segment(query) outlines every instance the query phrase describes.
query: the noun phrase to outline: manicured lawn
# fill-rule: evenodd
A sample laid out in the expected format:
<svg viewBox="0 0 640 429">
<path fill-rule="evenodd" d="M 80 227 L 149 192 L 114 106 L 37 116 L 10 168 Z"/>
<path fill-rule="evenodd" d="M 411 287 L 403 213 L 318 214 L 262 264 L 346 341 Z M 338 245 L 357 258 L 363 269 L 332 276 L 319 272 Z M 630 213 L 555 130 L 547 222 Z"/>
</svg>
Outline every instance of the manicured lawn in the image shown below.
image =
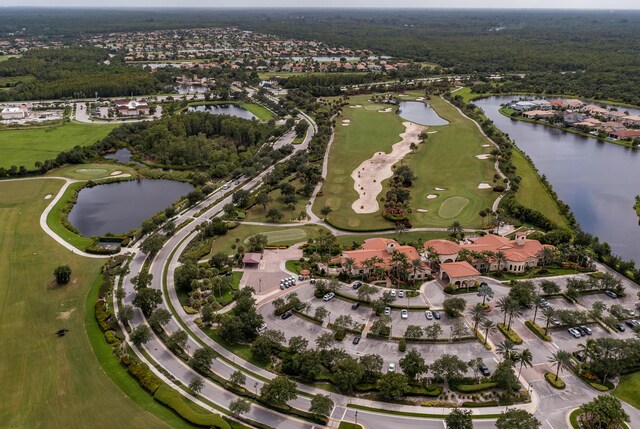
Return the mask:
<svg viewBox="0 0 640 429">
<path fill-rule="evenodd" d="M 62 214 L 61 210 L 69 199 L 78 188 L 82 187 L 83 183 L 74 183 L 68 187 L 60 200 L 56 203 L 54 207 L 49 213 L 47 217 L 47 224 L 56 234 L 64 239 L 79 250 L 84 251 L 92 241 L 90 238 L 87 238 L 74 233 L 67 229 L 62 223 Z M 57 184 L 62 182 L 56 181 Z"/>
<path fill-rule="evenodd" d="M 48 172 L 45 176 L 51 176 L 64 177 L 79 180 L 92 180 L 111 177 L 111 175 L 119 171 L 123 174 L 137 175 L 135 170 L 122 164 L 108 163 L 103 164 L 93 163 L 91 164 L 82 164 L 70 165 Z"/>
<path fill-rule="evenodd" d="M 344 421 L 341 421 L 338 429 L 362 429 L 362 426 L 358 424 L 353 423 Z"/>
<path fill-rule="evenodd" d="M 518 175 L 522 178 L 516 196 L 517 201 L 524 206 L 539 211 L 556 224 L 561 227 L 567 227 L 566 220 L 559 210 L 559 208 L 552 196 L 542 183 L 538 175 L 530 163 L 522 154 L 519 150 L 515 149 L 512 152 L 512 160 Z"/>
<path fill-rule="evenodd" d="M 226 235 L 218 237 L 214 241 L 211 254 L 219 252 L 223 252 L 227 254 L 231 254 L 235 251 L 230 247 L 233 245 L 243 244 L 248 237 L 259 233 L 266 234 L 269 240 L 269 244 L 292 244 L 304 241 L 308 238 L 317 235 L 319 231 L 325 229 L 319 226 L 311 226 L 301 225 L 295 228 L 288 227 L 249 225 L 240 225 L 235 228 L 228 231 Z"/>
<path fill-rule="evenodd" d="M 241 103 L 240 106 L 245 109 L 252 113 L 261 121 L 268 121 L 275 118 L 274 114 L 268 109 L 260 105 L 251 103 Z"/>
<path fill-rule="evenodd" d="M 329 154 L 328 175 L 322 187 L 323 196 L 317 198 L 313 207 L 313 212 L 320 216 L 320 209 L 328 204 L 334 211 L 327 217 L 335 226 L 357 229 L 376 229 L 391 227 L 391 223 L 383 219 L 380 213 L 366 214 L 356 214 L 350 206 L 358 197 L 351 174 L 364 160 L 368 159 L 376 152 L 381 151 L 390 152 L 392 145 L 400 140 L 399 134 L 404 132 L 403 120 L 393 112 L 389 113 L 379 113 L 377 109 L 383 109 L 390 106 L 368 102 L 370 95 L 365 95 L 350 98 L 350 104 L 363 106 L 359 108 L 344 107 L 342 116 L 336 119 L 335 137 Z M 351 120 L 350 126 L 341 125 L 342 120 Z M 387 192 L 383 189 L 381 196 Z"/>
<path fill-rule="evenodd" d="M 144 410 L 128 397 L 105 374 L 94 354 L 86 330 L 87 315 L 85 305 L 87 295 L 103 261 L 81 258 L 62 248 L 39 228 L 39 217 L 48 202 L 43 196 L 57 193 L 62 182 L 50 180 L 34 180 L 21 182 L 0 182 L 1 213 L 0 223 L 0 341 L 2 348 L 0 375 L 5 394 L 0 402 L 0 420 L 2 427 L 25 428 L 56 428 L 171 427 L 152 414 Z M 54 285 L 52 273 L 55 267 L 62 264 L 69 264 L 73 271 L 71 284 L 60 287 Z M 63 327 L 70 330 L 64 338 L 58 338 L 54 332 Z M 88 334 L 93 337 L 96 333 L 89 330 Z"/>
<path fill-rule="evenodd" d="M 2 62 L 6 61 L 11 58 L 17 58 L 20 56 L 12 55 L 0 55 L 0 62 Z"/>
<path fill-rule="evenodd" d="M 71 122 L 60 126 L 32 129 L 10 130 L 0 131 L 0 151 L 2 155 L 0 159 L 0 167 L 8 168 L 14 165 L 19 167 L 23 165 L 29 169 L 33 168 L 35 162 L 55 158 L 58 153 L 72 148 L 77 145 L 84 146 L 90 145 L 102 139 L 113 129 L 116 125 L 96 125 L 76 123 Z"/>
<path fill-rule="evenodd" d="M 635 407 L 636 408 L 640 409 L 640 372 L 635 372 L 635 373 L 627 375 L 621 377 L 620 382 L 613 392 L 613 395 Z"/>
<path fill-rule="evenodd" d="M 394 232 L 392 233 L 376 233 L 352 235 L 342 235 L 336 237 L 338 243 L 346 247 L 352 246 L 353 242 L 362 243 L 365 239 L 379 237 L 390 238 L 402 243 L 424 243 L 425 241 L 433 239 L 448 238 L 448 233 L 440 231 L 409 231 L 401 233 Z"/>
<path fill-rule="evenodd" d="M 309 199 L 298 194 L 296 194 L 297 201 L 294 204 L 293 210 L 283 201 L 283 197 L 279 189 L 275 189 L 268 194 L 272 201 L 266 205 L 266 209 L 261 205 L 255 205 L 249 210 L 245 212 L 245 221 L 256 222 L 266 222 L 271 223 L 270 219 L 267 219 L 266 215 L 270 209 L 278 209 L 282 215 L 282 219 L 275 223 L 288 223 L 295 222 L 300 214 L 301 211 L 304 211 Z M 294 180 L 289 183 L 296 188 L 302 187 L 299 180 Z"/>
</svg>

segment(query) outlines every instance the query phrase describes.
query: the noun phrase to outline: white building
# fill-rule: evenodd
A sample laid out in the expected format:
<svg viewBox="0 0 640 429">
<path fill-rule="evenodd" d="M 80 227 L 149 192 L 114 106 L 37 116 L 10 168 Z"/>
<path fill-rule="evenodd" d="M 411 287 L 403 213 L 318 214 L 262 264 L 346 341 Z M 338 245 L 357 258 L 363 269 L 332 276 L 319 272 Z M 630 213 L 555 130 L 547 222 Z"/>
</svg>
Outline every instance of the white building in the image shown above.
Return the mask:
<svg viewBox="0 0 640 429">
<path fill-rule="evenodd" d="M 25 104 L 20 106 L 8 106 L 1 110 L 1 118 L 4 120 L 10 120 L 23 119 L 28 116 L 29 110 Z"/>
</svg>

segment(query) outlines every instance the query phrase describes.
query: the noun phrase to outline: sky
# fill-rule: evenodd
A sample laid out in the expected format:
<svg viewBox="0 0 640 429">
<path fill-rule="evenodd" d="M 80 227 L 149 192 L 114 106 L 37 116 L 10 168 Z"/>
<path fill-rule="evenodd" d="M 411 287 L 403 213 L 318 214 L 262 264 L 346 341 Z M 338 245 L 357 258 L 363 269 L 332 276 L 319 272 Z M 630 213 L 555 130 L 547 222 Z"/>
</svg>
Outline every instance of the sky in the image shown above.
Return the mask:
<svg viewBox="0 0 640 429">
<path fill-rule="evenodd" d="M 167 7 L 205 7 L 209 8 L 220 7 L 287 7 L 296 8 L 305 7 L 340 8 L 344 7 L 357 8 L 367 7 L 374 8 L 497 8 L 532 9 L 554 8 L 571 9 L 600 9 L 607 10 L 612 8 L 619 9 L 640 9 L 640 0 L 618 0 L 614 2 L 609 2 L 602 0 L 487 0 L 351 0 L 246 0 L 110 0 L 95 0 L 91 1 L 81 0 L 23 0 L 19 2 L 12 0 L 0 0 L 0 7 L 27 7 L 31 6 L 40 7 L 78 7 L 82 8 L 95 7 L 111 8 L 116 7 L 150 7 L 154 8 Z"/>
</svg>

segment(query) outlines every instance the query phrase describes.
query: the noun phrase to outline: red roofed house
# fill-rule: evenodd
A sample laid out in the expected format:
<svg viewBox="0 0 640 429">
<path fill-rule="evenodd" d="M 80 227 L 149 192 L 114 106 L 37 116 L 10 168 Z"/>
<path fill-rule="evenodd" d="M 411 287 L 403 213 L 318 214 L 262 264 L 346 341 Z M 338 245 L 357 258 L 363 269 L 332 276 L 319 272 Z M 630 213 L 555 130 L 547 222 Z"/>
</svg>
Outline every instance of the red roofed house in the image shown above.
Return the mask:
<svg viewBox="0 0 640 429">
<path fill-rule="evenodd" d="M 260 253 L 246 253 L 243 257 L 243 267 L 257 267 L 260 263 L 262 259 L 262 254 Z"/>
<path fill-rule="evenodd" d="M 390 272 L 395 269 L 396 263 L 393 259 L 394 253 L 399 252 L 405 254 L 406 258 L 410 265 L 408 276 L 408 280 L 417 280 L 426 278 L 431 271 L 415 248 L 411 246 L 404 246 L 391 239 L 379 238 L 371 238 L 364 241 L 362 245 L 362 249 L 344 251 L 340 260 L 342 266 L 345 271 L 349 269 L 349 260 L 353 261 L 351 268 L 351 276 L 358 276 L 370 275 L 374 273 L 376 267 L 382 267 L 385 271 Z M 415 273 L 411 264 L 415 260 L 420 260 L 421 264 Z M 372 264 L 375 259 L 376 263 Z"/>
<path fill-rule="evenodd" d="M 441 264 L 443 263 L 456 261 L 459 253 L 461 249 L 460 245 L 451 241 L 443 239 L 433 239 L 435 240 L 430 240 L 424 243 L 424 247 L 426 255 L 437 255 L 438 258 Z"/>
<path fill-rule="evenodd" d="M 440 278 L 444 281 L 460 288 L 471 286 L 475 284 L 477 278 L 480 274 L 472 265 L 465 261 L 461 261 L 457 262 L 445 262 L 440 265 Z"/>
</svg>

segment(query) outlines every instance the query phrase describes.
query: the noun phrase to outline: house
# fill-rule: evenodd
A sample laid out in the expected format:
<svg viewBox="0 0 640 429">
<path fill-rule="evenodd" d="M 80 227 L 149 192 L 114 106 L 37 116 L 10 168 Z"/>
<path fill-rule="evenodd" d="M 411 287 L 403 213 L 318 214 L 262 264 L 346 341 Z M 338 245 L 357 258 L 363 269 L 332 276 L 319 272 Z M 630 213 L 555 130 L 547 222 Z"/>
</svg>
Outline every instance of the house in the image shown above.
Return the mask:
<svg viewBox="0 0 640 429">
<path fill-rule="evenodd" d="M 536 110 L 529 110 L 531 111 L 526 111 L 522 113 L 522 115 L 528 118 L 533 119 L 549 119 L 554 117 L 555 113 L 550 111 Z"/>
<path fill-rule="evenodd" d="M 2 109 L 1 114 L 1 119 L 6 120 L 11 120 L 24 119 L 28 116 L 29 112 L 28 106 L 23 104 L 19 106 L 8 106 Z"/>
<path fill-rule="evenodd" d="M 476 280 L 480 273 L 472 265 L 465 261 L 460 261 L 458 262 L 447 262 L 440 265 L 440 279 L 447 283 L 453 284 L 459 288 L 463 288 L 475 285 Z"/>
<path fill-rule="evenodd" d="M 435 239 L 424 242 L 425 255 L 437 256 L 440 263 L 453 262 L 457 260 L 459 253 L 461 249 L 460 245 L 451 241 L 443 239 Z"/>
<path fill-rule="evenodd" d="M 381 268 L 388 272 L 394 272 L 397 263 L 393 260 L 394 254 L 398 252 L 404 254 L 410 267 L 409 271 L 408 280 L 414 280 L 425 279 L 431 272 L 425 261 L 421 257 L 417 250 L 412 246 L 401 245 L 394 240 L 383 238 L 371 238 L 364 241 L 361 249 L 344 251 L 340 259 L 343 271 L 345 272 L 349 270 L 352 276 L 363 276 L 373 274 L 377 268 Z M 416 260 L 421 261 L 415 271 L 412 262 Z M 371 261 L 377 261 L 374 265 Z"/>
<path fill-rule="evenodd" d="M 640 126 L 640 115 L 631 115 L 629 116 L 624 116 L 622 119 L 623 124 L 627 126 Z"/>
<path fill-rule="evenodd" d="M 262 254 L 260 253 L 246 253 L 243 257 L 243 267 L 250 267 L 257 268 L 257 267 L 260 263 L 262 259 Z"/>
<path fill-rule="evenodd" d="M 625 126 L 618 122 L 603 122 L 600 127 L 604 132 L 609 133 L 617 131 L 621 131 L 626 130 Z"/>
<path fill-rule="evenodd" d="M 620 140 L 631 140 L 635 138 L 640 137 L 640 130 L 623 130 L 619 131 L 613 131 L 608 134 L 608 137 L 613 139 Z"/>
<path fill-rule="evenodd" d="M 608 111 L 606 115 L 607 119 L 611 121 L 622 121 L 622 119 L 626 116 L 627 116 L 625 113 L 617 111 Z"/>
<path fill-rule="evenodd" d="M 567 99 L 569 100 L 565 100 L 567 108 L 572 109 L 578 109 L 582 108 L 585 104 L 584 102 L 578 99 Z"/>
<path fill-rule="evenodd" d="M 532 100 L 531 102 L 536 105 L 537 109 L 540 110 L 551 110 L 552 106 L 550 102 L 546 100 L 539 99 L 537 100 Z"/>
<path fill-rule="evenodd" d="M 138 101 L 134 100 L 129 100 L 123 99 L 121 100 L 116 100 L 114 104 L 115 104 L 115 109 L 117 113 L 123 116 L 141 116 L 150 114 L 150 110 L 149 106 L 145 100 Z"/>
<path fill-rule="evenodd" d="M 587 116 L 583 114 L 575 113 L 568 113 L 566 111 L 563 117 L 564 122 L 568 124 L 573 126 L 578 123 L 584 122 L 587 118 Z"/>
<path fill-rule="evenodd" d="M 606 109 L 596 105 L 591 104 L 586 106 L 585 106 L 583 110 L 594 116 L 601 116 L 605 117 L 608 115 L 609 111 Z"/>
<path fill-rule="evenodd" d="M 509 106 L 515 110 L 520 111 L 525 111 L 533 109 L 537 107 L 536 104 L 533 103 L 529 101 L 519 101 Z"/>
</svg>

